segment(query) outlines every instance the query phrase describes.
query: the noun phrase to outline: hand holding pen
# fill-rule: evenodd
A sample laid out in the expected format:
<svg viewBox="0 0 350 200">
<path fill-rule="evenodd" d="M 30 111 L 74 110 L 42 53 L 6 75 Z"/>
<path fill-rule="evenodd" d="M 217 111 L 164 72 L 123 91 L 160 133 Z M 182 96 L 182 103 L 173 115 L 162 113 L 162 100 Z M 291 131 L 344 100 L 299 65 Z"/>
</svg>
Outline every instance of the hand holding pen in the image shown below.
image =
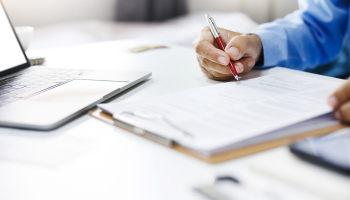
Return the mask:
<svg viewBox="0 0 350 200">
<path fill-rule="evenodd" d="M 231 80 L 235 78 L 233 69 L 229 67 L 231 61 L 238 75 L 249 72 L 258 60 L 262 50 L 262 45 L 259 37 L 255 35 L 242 34 L 219 28 L 214 28 L 217 26 L 213 26 L 215 31 L 219 31 L 218 35 L 214 35 L 209 27 L 204 28 L 196 39 L 194 40 L 193 45 L 196 51 L 198 61 L 203 73 L 209 78 L 211 79 L 223 81 Z M 220 50 L 220 46 L 218 45 L 216 39 L 219 34 L 224 44 L 227 43 L 225 50 Z M 213 19 L 208 15 L 206 15 L 209 23 L 210 18 Z M 215 24 L 214 20 L 211 21 Z"/>
</svg>

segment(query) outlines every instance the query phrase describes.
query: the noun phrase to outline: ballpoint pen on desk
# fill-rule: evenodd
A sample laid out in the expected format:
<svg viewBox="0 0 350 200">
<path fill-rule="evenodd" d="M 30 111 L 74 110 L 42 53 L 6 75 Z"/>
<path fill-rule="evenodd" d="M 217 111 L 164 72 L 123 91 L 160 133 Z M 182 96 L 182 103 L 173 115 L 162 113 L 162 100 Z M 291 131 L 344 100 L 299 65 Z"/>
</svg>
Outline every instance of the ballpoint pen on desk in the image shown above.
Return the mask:
<svg viewBox="0 0 350 200">
<path fill-rule="evenodd" d="M 207 14 L 205 15 L 210 29 L 218 45 L 221 50 L 225 51 L 226 46 L 221 37 L 220 38 L 220 33 L 218 28 L 213 18 Z M 228 66 L 229 67 L 231 72 L 237 81 L 239 80 L 238 74 L 232 61 L 231 59 L 230 62 Z"/>
</svg>

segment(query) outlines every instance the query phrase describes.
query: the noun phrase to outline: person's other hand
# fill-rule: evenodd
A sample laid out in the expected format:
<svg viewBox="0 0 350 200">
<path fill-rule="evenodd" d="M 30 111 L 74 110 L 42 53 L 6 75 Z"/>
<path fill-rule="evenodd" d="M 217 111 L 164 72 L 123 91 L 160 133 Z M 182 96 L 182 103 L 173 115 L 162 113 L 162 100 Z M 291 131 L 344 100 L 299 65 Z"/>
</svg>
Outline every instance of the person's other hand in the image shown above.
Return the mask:
<svg viewBox="0 0 350 200">
<path fill-rule="evenodd" d="M 219 28 L 221 36 L 225 44 L 227 44 L 225 51 L 219 49 L 211 32 L 209 27 L 207 27 L 202 30 L 197 38 L 193 41 L 193 45 L 197 54 L 197 58 L 202 71 L 207 77 L 214 80 L 218 80 L 223 81 L 230 80 L 234 78 L 228 66 L 230 59 L 233 60 L 238 74 L 244 74 L 250 71 L 254 67 L 260 56 L 262 49 L 262 44 L 260 38 L 256 35 L 251 35 L 238 33 L 230 31 L 225 29 Z"/>
<path fill-rule="evenodd" d="M 334 118 L 343 122 L 350 122 L 350 83 L 349 79 L 346 83 L 336 90 L 333 94 L 328 97 L 328 103 L 334 110 L 333 114 Z"/>
</svg>

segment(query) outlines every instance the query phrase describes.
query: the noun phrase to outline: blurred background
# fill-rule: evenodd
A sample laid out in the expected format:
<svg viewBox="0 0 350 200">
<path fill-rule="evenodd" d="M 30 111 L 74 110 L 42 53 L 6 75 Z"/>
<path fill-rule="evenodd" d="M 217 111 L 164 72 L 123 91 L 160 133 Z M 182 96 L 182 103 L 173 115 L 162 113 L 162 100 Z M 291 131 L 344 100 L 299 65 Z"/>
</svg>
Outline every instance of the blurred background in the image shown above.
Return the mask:
<svg viewBox="0 0 350 200">
<path fill-rule="evenodd" d="M 215 18 L 219 27 L 241 32 L 248 32 L 255 28 L 261 23 L 268 22 L 285 16 L 298 8 L 297 0 L 48 0 L 2 0 L 12 21 L 15 26 L 33 26 L 35 29 L 34 39 L 29 49 L 51 48 L 55 47 L 130 38 L 156 39 L 181 45 L 190 46 L 192 41 L 198 33 L 206 24 L 204 13 L 208 12 Z"/>
</svg>

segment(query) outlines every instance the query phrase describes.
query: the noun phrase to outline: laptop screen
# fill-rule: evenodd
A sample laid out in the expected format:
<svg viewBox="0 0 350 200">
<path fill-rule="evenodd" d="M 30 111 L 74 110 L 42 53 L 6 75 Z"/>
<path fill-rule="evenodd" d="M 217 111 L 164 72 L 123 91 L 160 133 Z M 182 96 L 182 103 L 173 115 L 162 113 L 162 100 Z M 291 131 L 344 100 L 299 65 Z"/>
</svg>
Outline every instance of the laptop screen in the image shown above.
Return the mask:
<svg viewBox="0 0 350 200">
<path fill-rule="evenodd" d="M 11 68 L 25 64 L 27 61 L 25 56 L 19 43 L 13 30 L 9 20 L 8 19 L 4 9 L 0 1 L 0 28 L 1 32 L 0 37 L 0 72 L 7 70 Z"/>
</svg>

